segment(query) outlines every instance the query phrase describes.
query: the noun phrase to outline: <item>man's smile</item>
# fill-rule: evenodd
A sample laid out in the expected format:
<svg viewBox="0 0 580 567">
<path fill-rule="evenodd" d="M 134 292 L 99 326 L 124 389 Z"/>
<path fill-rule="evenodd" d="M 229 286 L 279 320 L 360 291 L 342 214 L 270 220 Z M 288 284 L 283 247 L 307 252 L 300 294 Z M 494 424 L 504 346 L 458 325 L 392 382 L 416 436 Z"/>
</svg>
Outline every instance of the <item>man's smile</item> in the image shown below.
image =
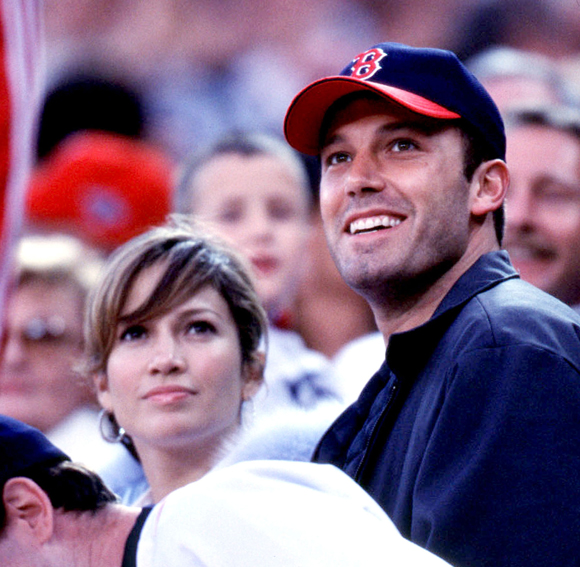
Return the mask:
<svg viewBox="0 0 580 567">
<path fill-rule="evenodd" d="M 378 216 L 374 216 L 365 218 L 361 218 L 351 222 L 349 225 L 349 233 L 352 234 L 377 230 L 381 230 L 387 228 L 392 228 L 398 225 L 402 222 L 403 219 L 387 215 L 382 215 Z"/>
</svg>

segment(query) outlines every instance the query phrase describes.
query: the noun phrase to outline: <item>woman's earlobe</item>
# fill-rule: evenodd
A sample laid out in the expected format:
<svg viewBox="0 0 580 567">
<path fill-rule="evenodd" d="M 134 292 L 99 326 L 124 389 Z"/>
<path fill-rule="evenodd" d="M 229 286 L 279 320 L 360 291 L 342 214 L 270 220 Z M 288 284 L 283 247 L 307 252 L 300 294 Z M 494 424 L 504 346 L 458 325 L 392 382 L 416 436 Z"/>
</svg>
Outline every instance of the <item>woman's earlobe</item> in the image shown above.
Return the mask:
<svg viewBox="0 0 580 567">
<path fill-rule="evenodd" d="M 99 372 L 93 376 L 93 379 L 95 387 L 97 398 L 101 406 L 107 410 L 112 411 L 112 408 L 110 402 L 110 398 L 107 375 L 103 372 Z"/>
<path fill-rule="evenodd" d="M 244 373 L 244 383 L 242 391 L 242 401 L 250 401 L 256 394 L 262 385 L 264 381 L 265 353 L 260 351 L 255 353 L 254 354 L 252 360 L 245 364 Z"/>
</svg>

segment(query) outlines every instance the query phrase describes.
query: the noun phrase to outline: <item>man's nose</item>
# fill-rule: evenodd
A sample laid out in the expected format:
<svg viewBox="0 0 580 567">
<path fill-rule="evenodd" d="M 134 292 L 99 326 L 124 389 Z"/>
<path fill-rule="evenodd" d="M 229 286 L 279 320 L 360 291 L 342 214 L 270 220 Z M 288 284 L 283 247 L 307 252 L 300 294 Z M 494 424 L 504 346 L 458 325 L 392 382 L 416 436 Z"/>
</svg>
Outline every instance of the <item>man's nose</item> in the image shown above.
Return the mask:
<svg viewBox="0 0 580 567">
<path fill-rule="evenodd" d="M 354 195 L 366 192 L 376 192 L 384 190 L 384 177 L 375 157 L 365 153 L 361 153 L 353 158 L 349 169 L 345 186 L 345 191 L 350 195 Z"/>
</svg>

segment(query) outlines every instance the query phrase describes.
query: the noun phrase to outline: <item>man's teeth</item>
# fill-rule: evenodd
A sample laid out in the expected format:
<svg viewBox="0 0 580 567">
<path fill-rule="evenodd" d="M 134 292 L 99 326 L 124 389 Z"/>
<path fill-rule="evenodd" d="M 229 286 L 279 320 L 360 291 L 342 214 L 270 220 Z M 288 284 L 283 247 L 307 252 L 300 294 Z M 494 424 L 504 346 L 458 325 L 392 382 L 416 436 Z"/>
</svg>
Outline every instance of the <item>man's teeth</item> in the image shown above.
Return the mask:
<svg viewBox="0 0 580 567">
<path fill-rule="evenodd" d="M 350 233 L 353 234 L 360 232 L 373 230 L 379 227 L 384 228 L 389 228 L 397 226 L 401 223 L 401 219 L 388 216 L 378 216 L 380 217 L 375 217 L 363 219 L 359 219 L 350 223 Z"/>
</svg>

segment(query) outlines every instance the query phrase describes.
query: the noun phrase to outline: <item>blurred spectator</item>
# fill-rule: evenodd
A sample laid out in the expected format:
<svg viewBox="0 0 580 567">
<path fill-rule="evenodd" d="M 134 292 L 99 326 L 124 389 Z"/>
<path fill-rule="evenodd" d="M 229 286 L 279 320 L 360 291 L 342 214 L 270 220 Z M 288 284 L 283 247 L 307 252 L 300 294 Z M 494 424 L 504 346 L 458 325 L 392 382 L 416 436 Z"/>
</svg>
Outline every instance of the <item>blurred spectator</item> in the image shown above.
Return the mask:
<svg viewBox="0 0 580 567">
<path fill-rule="evenodd" d="M 466 17 L 461 20 L 460 27 L 463 31 L 462 37 L 454 50 L 463 62 L 479 52 L 493 46 L 504 45 L 523 50 L 539 53 L 549 57 L 558 58 L 577 50 L 575 35 L 556 8 L 557 3 L 550 0 L 494 0 L 480 1 L 474 3 Z"/>
<path fill-rule="evenodd" d="M 502 112 L 513 105 L 545 104 L 578 104 L 578 94 L 566 78 L 555 60 L 541 54 L 505 46 L 494 46 L 478 53 L 467 61 L 466 65 L 469 69 L 480 81 L 490 94 Z"/>
<path fill-rule="evenodd" d="M 19 419 L 41 430 L 52 440 L 76 458 L 90 466 L 101 465 L 118 450 L 105 443 L 99 436 L 96 400 L 74 368 L 81 358 L 83 347 L 82 333 L 84 300 L 100 266 L 100 256 L 71 237 L 63 235 L 46 236 L 26 236 L 20 242 L 16 252 L 17 268 L 12 289 L 9 295 L 4 322 L 4 338 L 0 360 L 0 413 Z"/>
<path fill-rule="evenodd" d="M 359 0 L 359 4 L 365 7 L 370 14 L 377 28 L 373 37 L 364 38 L 367 43 L 378 43 L 384 41 L 393 41 L 421 47 L 434 47 L 452 49 L 456 46 L 464 31 L 460 24 L 468 15 L 477 0 L 443 0 L 436 2 L 428 0 Z"/>
<path fill-rule="evenodd" d="M 307 4 L 293 0 L 272 0 L 268 2 L 250 0 L 215 2 L 211 0 L 148 0 L 144 2 L 114 1 L 103 8 L 102 2 L 83 1 L 86 13 L 94 13 L 95 26 L 84 15 L 59 17 L 60 7 L 47 2 L 48 52 L 49 78 L 64 75 L 68 69 L 90 64 L 106 67 L 117 76 L 130 78 L 131 82 L 139 85 L 151 123 L 146 135 L 160 144 L 177 159 L 183 159 L 192 148 L 199 149 L 217 141 L 233 128 L 261 130 L 280 135 L 284 112 L 296 90 L 311 80 L 328 72 L 339 56 L 361 49 L 375 26 L 366 11 L 354 0 L 324 0 Z M 71 11 L 82 12 L 83 8 L 69 5 Z"/>
<path fill-rule="evenodd" d="M 506 201 L 506 229 L 505 246 L 514 265 L 524 279 L 580 311 L 580 199 L 580 111 L 575 108 L 547 106 L 519 110 L 507 115 L 507 159 L 511 174 L 511 181 Z"/>
<path fill-rule="evenodd" d="M 45 158 L 68 136 L 76 132 L 88 130 L 114 133 L 133 138 L 140 138 L 144 136 L 145 114 L 140 96 L 134 88 L 115 78 L 109 72 L 93 70 L 71 71 L 54 85 L 45 96 L 40 117 L 37 146 L 37 157 L 41 160 Z"/>
<path fill-rule="evenodd" d="M 27 222 L 36 230 L 69 232 L 107 253 L 123 242 L 155 225 L 163 223 L 170 210 L 173 164 L 166 154 L 148 143 L 125 136 L 95 131 L 84 131 L 68 136 L 34 170 L 27 198 Z"/>
</svg>

